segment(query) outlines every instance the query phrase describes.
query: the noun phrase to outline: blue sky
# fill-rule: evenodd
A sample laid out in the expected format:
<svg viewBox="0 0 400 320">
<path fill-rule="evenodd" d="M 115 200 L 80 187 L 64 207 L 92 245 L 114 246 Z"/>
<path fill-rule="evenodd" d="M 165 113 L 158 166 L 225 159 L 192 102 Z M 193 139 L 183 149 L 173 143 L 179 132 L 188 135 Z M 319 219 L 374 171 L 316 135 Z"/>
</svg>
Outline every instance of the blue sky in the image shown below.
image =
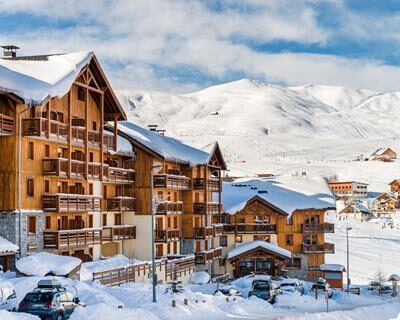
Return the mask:
<svg viewBox="0 0 400 320">
<path fill-rule="evenodd" d="M 22 0 L 16 1 L 0 0 L 0 37 L 2 44 L 14 44 L 22 47 L 20 54 L 35 54 L 89 50 L 94 51 L 102 63 L 114 86 L 119 89 L 140 89 L 179 92 L 190 92 L 211 85 L 244 78 L 249 78 L 284 85 L 320 84 L 339 85 L 383 91 L 399 90 L 398 80 L 400 76 L 400 1 L 359 0 L 355 1 L 333 0 L 203 0 L 140 0 L 130 1 L 92 0 L 80 1 Z"/>
</svg>

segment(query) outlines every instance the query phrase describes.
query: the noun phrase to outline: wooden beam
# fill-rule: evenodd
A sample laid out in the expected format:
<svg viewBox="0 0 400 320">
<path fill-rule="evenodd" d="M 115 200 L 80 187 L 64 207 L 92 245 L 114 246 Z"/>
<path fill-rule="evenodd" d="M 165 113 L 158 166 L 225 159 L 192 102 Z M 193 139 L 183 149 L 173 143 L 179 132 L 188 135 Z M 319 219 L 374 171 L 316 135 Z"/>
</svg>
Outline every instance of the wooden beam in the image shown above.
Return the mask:
<svg viewBox="0 0 400 320">
<path fill-rule="evenodd" d="M 80 83 L 75 81 L 73 84 L 74 84 L 81 87 L 89 90 L 90 91 L 95 92 L 100 94 L 104 94 L 104 92 L 100 90 L 85 84 Z"/>
<path fill-rule="evenodd" d="M 89 113 L 89 88 L 86 88 L 85 93 L 85 167 L 84 172 L 85 170 L 85 174 L 86 182 L 88 179 L 88 166 L 89 154 L 88 143 L 88 139 Z"/>
<path fill-rule="evenodd" d="M 116 116 L 114 116 L 114 133 L 113 137 L 114 151 L 117 151 L 117 138 L 118 130 L 117 125 L 118 125 L 117 121 L 118 117 Z"/>
<path fill-rule="evenodd" d="M 104 156 L 104 95 L 101 95 L 100 112 L 101 110 L 100 127 L 101 142 L 100 147 L 100 159 L 101 167 L 100 178 L 101 182 L 103 180 Z"/>
<path fill-rule="evenodd" d="M 68 170 L 67 174 L 68 178 L 71 178 L 71 164 L 72 144 L 72 90 L 73 86 L 72 86 L 68 94 Z"/>
<path fill-rule="evenodd" d="M 51 125 L 51 102 L 52 100 L 50 99 L 47 105 L 47 125 L 48 129 L 46 134 L 48 139 L 49 137 L 50 139 Z"/>
</svg>

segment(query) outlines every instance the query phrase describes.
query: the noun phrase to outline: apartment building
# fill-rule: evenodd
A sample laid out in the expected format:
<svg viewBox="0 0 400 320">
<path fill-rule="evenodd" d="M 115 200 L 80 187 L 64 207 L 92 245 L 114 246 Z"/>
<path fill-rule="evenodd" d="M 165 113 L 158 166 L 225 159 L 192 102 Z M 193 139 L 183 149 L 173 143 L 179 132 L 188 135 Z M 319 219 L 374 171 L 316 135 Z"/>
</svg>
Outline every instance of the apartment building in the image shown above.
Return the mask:
<svg viewBox="0 0 400 320">
<path fill-rule="evenodd" d="M 113 91 L 96 57 L 92 52 L 31 56 L 17 56 L 15 47 L 7 45 L 5 57 L 0 60 L 1 71 L 0 76 L 0 170 L 0 235 L 19 245 L 22 256 L 32 252 L 45 250 L 59 254 L 76 256 L 86 261 L 123 252 L 123 242 L 134 242 L 136 229 L 134 225 L 126 225 L 125 217 L 134 214 L 135 207 L 133 194 L 134 174 L 131 153 L 117 153 L 117 132 L 104 132 L 104 123 L 127 119 L 125 114 Z"/>
<path fill-rule="evenodd" d="M 133 167 L 136 173 L 134 191 L 136 198 L 136 212 L 134 218 L 134 223 L 137 227 L 137 245 L 134 249 L 134 256 L 139 259 L 147 260 L 151 258 L 151 220 L 153 208 L 155 213 L 155 252 L 157 257 L 174 256 L 185 254 L 195 254 L 197 267 L 211 270 L 213 261 L 219 258 L 221 254 L 218 237 L 222 230 L 214 225 L 217 216 L 221 215 L 222 188 L 221 177 L 221 171 L 227 169 L 219 145 L 215 143 L 207 152 L 185 145 L 177 140 L 128 122 L 118 122 L 118 135 L 130 143 L 124 144 L 126 149 L 131 149 L 135 156 Z"/>
<path fill-rule="evenodd" d="M 274 275 L 284 274 L 303 279 L 314 279 L 323 275 L 318 266 L 325 264 L 325 254 L 334 254 L 334 244 L 325 242 L 325 233 L 334 233 L 334 225 L 325 222 L 325 212 L 335 207 L 334 198 L 325 181 L 321 179 L 302 177 L 281 177 L 268 179 L 241 179 L 240 182 L 225 183 L 223 197 L 224 212 L 223 219 L 223 234 L 220 238 L 220 244 L 223 249 L 223 258 L 220 263 L 219 273 L 227 272 L 236 278 L 253 272 L 264 272 Z"/>
<path fill-rule="evenodd" d="M 351 201 L 355 201 L 365 199 L 368 197 L 368 184 L 360 182 L 352 181 L 344 181 L 342 182 L 329 182 L 329 186 L 336 197 L 338 199 L 346 200 Z"/>
</svg>

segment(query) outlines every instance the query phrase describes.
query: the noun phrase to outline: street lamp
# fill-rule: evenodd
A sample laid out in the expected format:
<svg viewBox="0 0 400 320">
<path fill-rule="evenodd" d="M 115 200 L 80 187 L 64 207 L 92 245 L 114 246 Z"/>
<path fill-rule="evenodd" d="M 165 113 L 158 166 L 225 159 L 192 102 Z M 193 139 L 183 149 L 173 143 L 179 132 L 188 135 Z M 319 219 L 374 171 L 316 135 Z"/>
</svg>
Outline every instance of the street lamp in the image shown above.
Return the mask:
<svg viewBox="0 0 400 320">
<path fill-rule="evenodd" d="M 351 227 L 347 227 L 346 229 L 346 233 L 347 249 L 347 293 L 349 294 L 350 277 L 349 276 L 349 238 L 348 234 L 351 229 L 352 231 L 352 228 Z"/>
<path fill-rule="evenodd" d="M 151 179 L 150 183 L 151 187 L 151 205 L 152 213 L 151 222 L 151 226 L 152 242 L 151 240 L 152 248 L 151 250 L 152 254 L 152 285 L 153 299 L 153 303 L 157 302 L 156 297 L 156 293 L 157 277 L 155 263 L 155 233 L 154 222 L 156 210 L 156 205 L 154 200 L 153 189 L 153 176 L 154 172 L 158 172 L 162 169 L 162 165 L 160 163 L 156 163 L 151 166 Z"/>
</svg>

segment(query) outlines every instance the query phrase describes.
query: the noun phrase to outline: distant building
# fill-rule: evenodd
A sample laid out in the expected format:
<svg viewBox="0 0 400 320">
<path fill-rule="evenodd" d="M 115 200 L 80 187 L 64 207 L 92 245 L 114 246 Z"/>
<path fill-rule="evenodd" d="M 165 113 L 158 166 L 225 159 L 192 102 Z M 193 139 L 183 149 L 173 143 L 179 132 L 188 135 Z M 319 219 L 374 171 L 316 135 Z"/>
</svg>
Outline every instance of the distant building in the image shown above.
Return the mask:
<svg viewBox="0 0 400 320">
<path fill-rule="evenodd" d="M 400 179 L 394 179 L 393 181 L 389 183 L 391 190 L 391 192 L 399 193 L 400 191 Z"/>
<path fill-rule="evenodd" d="M 368 184 L 360 182 L 352 181 L 346 181 L 344 182 L 328 182 L 329 186 L 332 191 L 338 199 L 351 200 L 349 201 L 355 200 L 364 199 L 368 197 L 368 190 L 367 188 Z"/>
<path fill-rule="evenodd" d="M 392 161 L 397 158 L 397 153 L 390 148 L 384 147 L 382 147 L 378 149 L 373 153 L 371 154 L 370 159 L 371 160 L 388 161 Z"/>
<path fill-rule="evenodd" d="M 400 209 L 400 203 L 399 199 L 396 194 L 390 192 L 386 192 L 379 195 L 373 200 L 372 207 L 373 211 L 377 216 L 386 215 L 391 215 L 395 213 L 396 209 Z"/>
<path fill-rule="evenodd" d="M 367 219 L 373 215 L 371 211 L 361 203 L 355 203 L 357 204 L 352 204 L 346 205 L 343 209 L 339 211 L 339 215 L 343 217 L 344 216 L 349 216 L 353 217 L 357 219 Z"/>
</svg>

